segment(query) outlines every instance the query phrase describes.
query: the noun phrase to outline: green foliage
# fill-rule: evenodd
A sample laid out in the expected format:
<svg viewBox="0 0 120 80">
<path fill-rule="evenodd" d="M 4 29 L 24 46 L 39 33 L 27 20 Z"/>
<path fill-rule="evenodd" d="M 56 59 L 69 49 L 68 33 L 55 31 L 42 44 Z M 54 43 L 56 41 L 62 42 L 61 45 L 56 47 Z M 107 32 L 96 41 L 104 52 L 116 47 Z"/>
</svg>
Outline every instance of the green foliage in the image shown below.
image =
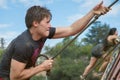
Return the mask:
<svg viewBox="0 0 120 80">
<path fill-rule="evenodd" d="M 46 80 L 46 77 L 44 76 L 35 76 L 30 79 L 31 80 Z"/>
<path fill-rule="evenodd" d="M 85 56 L 91 53 L 90 52 L 92 45 L 80 45 L 80 44 L 77 40 L 77 39 L 70 44 L 69 45 L 66 49 L 64 49 L 60 55 L 55 58 L 54 68 L 52 69 L 51 74 L 49 78 L 51 78 L 48 80 L 79 80 L 79 75 L 82 74 L 83 71 L 86 65 L 87 63 L 88 65 L 88 56 Z M 53 56 L 56 55 L 57 52 L 59 51 L 72 40 L 72 38 L 69 38 L 65 39 L 61 42 L 56 45 L 56 46 L 51 48 L 47 53 L 47 50 L 45 54 Z"/>
<path fill-rule="evenodd" d="M 66 59 L 60 59 L 58 62 L 58 59 L 55 65 L 56 68 L 53 69 L 51 73 L 50 80 L 59 80 L 57 79 L 62 80 L 79 80 L 79 74 L 77 73 L 80 73 L 80 69 L 81 61 L 77 60 L 73 60 L 69 58 L 64 58 Z"/>
<path fill-rule="evenodd" d="M 0 60 L 1 60 L 4 50 L 2 49 L 0 49 Z"/>
<path fill-rule="evenodd" d="M 106 36 L 106 35 L 108 32 L 110 28 L 109 25 L 105 24 L 101 24 L 101 23 L 97 21 L 97 22 L 94 23 L 89 30 L 90 31 L 86 34 L 86 38 L 84 38 L 83 37 L 82 42 L 84 42 L 84 44 L 94 44 L 95 45 L 103 41 L 103 40 Z"/>
</svg>

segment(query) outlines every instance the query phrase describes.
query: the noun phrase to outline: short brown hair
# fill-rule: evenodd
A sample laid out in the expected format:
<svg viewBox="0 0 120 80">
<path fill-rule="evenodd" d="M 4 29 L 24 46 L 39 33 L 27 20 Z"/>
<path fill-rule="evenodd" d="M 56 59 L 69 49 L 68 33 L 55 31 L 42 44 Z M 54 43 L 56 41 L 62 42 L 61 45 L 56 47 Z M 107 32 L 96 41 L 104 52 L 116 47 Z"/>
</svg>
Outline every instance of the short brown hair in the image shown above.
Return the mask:
<svg viewBox="0 0 120 80">
<path fill-rule="evenodd" d="M 31 7 L 27 10 L 27 12 L 25 18 L 26 27 L 29 29 L 30 28 L 31 28 L 33 21 L 35 21 L 40 22 L 43 18 L 48 17 L 50 17 L 51 20 L 52 16 L 50 12 L 51 11 L 47 9 L 47 8 L 39 6 L 33 6 Z"/>
</svg>

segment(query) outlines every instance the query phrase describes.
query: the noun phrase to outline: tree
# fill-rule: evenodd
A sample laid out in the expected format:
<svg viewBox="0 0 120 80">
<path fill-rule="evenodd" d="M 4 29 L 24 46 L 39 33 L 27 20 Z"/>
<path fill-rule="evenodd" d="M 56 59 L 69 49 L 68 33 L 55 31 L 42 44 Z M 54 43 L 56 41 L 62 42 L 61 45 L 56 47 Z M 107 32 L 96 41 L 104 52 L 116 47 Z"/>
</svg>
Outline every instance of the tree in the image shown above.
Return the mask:
<svg viewBox="0 0 120 80">
<path fill-rule="evenodd" d="M 0 49 L 0 60 L 1 60 L 4 50 L 2 49 Z"/>
<path fill-rule="evenodd" d="M 4 46 L 5 42 L 4 38 L 1 38 L 0 40 L 1 48 L 4 49 Z"/>
<path fill-rule="evenodd" d="M 54 64 L 54 68 L 52 69 L 51 74 L 49 77 L 50 79 L 48 80 L 79 80 L 79 76 L 82 72 L 83 68 L 84 69 L 86 62 L 86 60 L 84 60 L 88 57 L 84 55 L 89 54 L 90 51 L 89 51 L 91 47 L 91 45 L 89 46 L 90 45 L 85 46 L 84 44 L 84 47 L 80 45 L 82 44 L 76 39 L 77 40 L 75 40 L 71 43 L 62 51 L 60 55 L 57 56 L 54 60 L 55 60 Z M 53 47 L 52 48 L 48 47 L 46 47 L 46 53 L 43 54 L 47 55 L 54 56 L 68 44 L 73 38 L 74 37 L 67 37 L 65 38 L 64 38 L 62 42 L 60 42 Z M 84 65 L 83 63 L 84 61 Z M 83 55 L 85 56 L 82 56 Z"/>
<path fill-rule="evenodd" d="M 103 40 L 108 32 L 110 28 L 109 25 L 105 24 L 100 24 L 102 23 L 98 21 L 94 23 L 89 30 L 90 31 L 86 34 L 86 38 L 83 38 L 82 41 L 84 44 L 90 44 L 95 45 L 103 41 Z"/>
</svg>

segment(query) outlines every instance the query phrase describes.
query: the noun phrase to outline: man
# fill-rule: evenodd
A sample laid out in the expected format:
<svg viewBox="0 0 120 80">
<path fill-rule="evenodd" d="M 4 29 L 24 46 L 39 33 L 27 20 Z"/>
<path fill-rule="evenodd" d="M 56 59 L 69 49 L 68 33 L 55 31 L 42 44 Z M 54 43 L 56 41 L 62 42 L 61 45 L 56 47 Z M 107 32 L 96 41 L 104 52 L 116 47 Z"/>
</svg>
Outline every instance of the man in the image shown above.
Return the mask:
<svg viewBox="0 0 120 80">
<path fill-rule="evenodd" d="M 43 7 L 39 6 L 33 6 L 28 9 L 25 19 L 26 24 L 27 28 L 27 30 L 23 32 L 23 33 L 13 40 L 7 48 L 4 55 L 3 56 L 0 65 L 0 80 L 21 80 L 29 80 L 30 78 L 31 77 L 38 73 L 43 71 L 47 71 L 51 69 L 53 64 L 53 60 L 49 59 L 50 60 L 45 60 L 44 62 L 37 66 L 35 66 L 35 63 L 38 56 L 47 38 L 61 38 L 74 35 L 81 31 L 89 22 L 94 16 L 100 14 L 104 14 L 110 10 L 107 7 L 103 6 L 102 5 L 103 2 L 102 2 L 96 6 L 86 15 L 80 19 L 78 20 L 68 27 L 59 27 L 55 28 L 51 27 L 50 21 L 51 19 L 51 14 L 49 10 Z"/>
</svg>

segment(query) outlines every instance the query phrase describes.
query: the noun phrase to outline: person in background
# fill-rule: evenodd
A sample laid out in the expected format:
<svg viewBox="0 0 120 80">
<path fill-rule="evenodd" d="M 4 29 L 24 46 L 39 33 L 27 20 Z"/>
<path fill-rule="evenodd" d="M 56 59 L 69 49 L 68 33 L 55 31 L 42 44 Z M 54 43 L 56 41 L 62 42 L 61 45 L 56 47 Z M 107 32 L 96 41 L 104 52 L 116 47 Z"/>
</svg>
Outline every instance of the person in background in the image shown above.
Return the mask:
<svg viewBox="0 0 120 80">
<path fill-rule="evenodd" d="M 43 46 L 44 46 L 45 41 L 49 38 L 61 38 L 74 35 L 80 32 L 91 20 L 95 15 L 104 14 L 106 14 L 109 10 L 108 8 L 102 5 L 103 3 L 102 1 L 101 3 L 97 5 L 84 16 L 80 19 L 74 22 L 74 23 L 67 27 L 58 27 L 56 28 L 51 26 L 50 22 L 52 18 L 52 16 L 51 12 L 47 8 L 37 5 L 33 6 L 28 9 L 25 17 L 25 21 L 27 29 L 17 37 L 14 39 L 12 41 L 7 48 L 4 54 L 0 63 L 0 80 L 28 80 L 33 76 L 39 73 L 39 72 L 46 71 L 50 70 L 53 66 L 53 62 L 55 62 L 51 59 L 46 60 L 42 63 L 36 66 L 35 67 L 35 63 Z"/>
<path fill-rule="evenodd" d="M 116 45 L 118 43 L 116 39 L 118 38 L 118 33 L 116 28 L 111 28 L 108 33 L 103 42 L 98 44 L 94 47 L 93 48 L 91 52 L 91 58 L 89 64 L 85 69 L 82 75 L 80 75 L 80 78 L 83 80 L 85 80 L 86 77 L 90 71 L 94 66 L 97 62 L 99 58 L 103 58 L 104 60 L 104 61 L 100 68 L 99 69 L 99 74 L 102 74 L 107 66 L 108 62 L 109 64 L 110 59 L 110 55 L 107 54 L 107 50 L 108 52 L 109 50 L 110 49 Z"/>
</svg>

